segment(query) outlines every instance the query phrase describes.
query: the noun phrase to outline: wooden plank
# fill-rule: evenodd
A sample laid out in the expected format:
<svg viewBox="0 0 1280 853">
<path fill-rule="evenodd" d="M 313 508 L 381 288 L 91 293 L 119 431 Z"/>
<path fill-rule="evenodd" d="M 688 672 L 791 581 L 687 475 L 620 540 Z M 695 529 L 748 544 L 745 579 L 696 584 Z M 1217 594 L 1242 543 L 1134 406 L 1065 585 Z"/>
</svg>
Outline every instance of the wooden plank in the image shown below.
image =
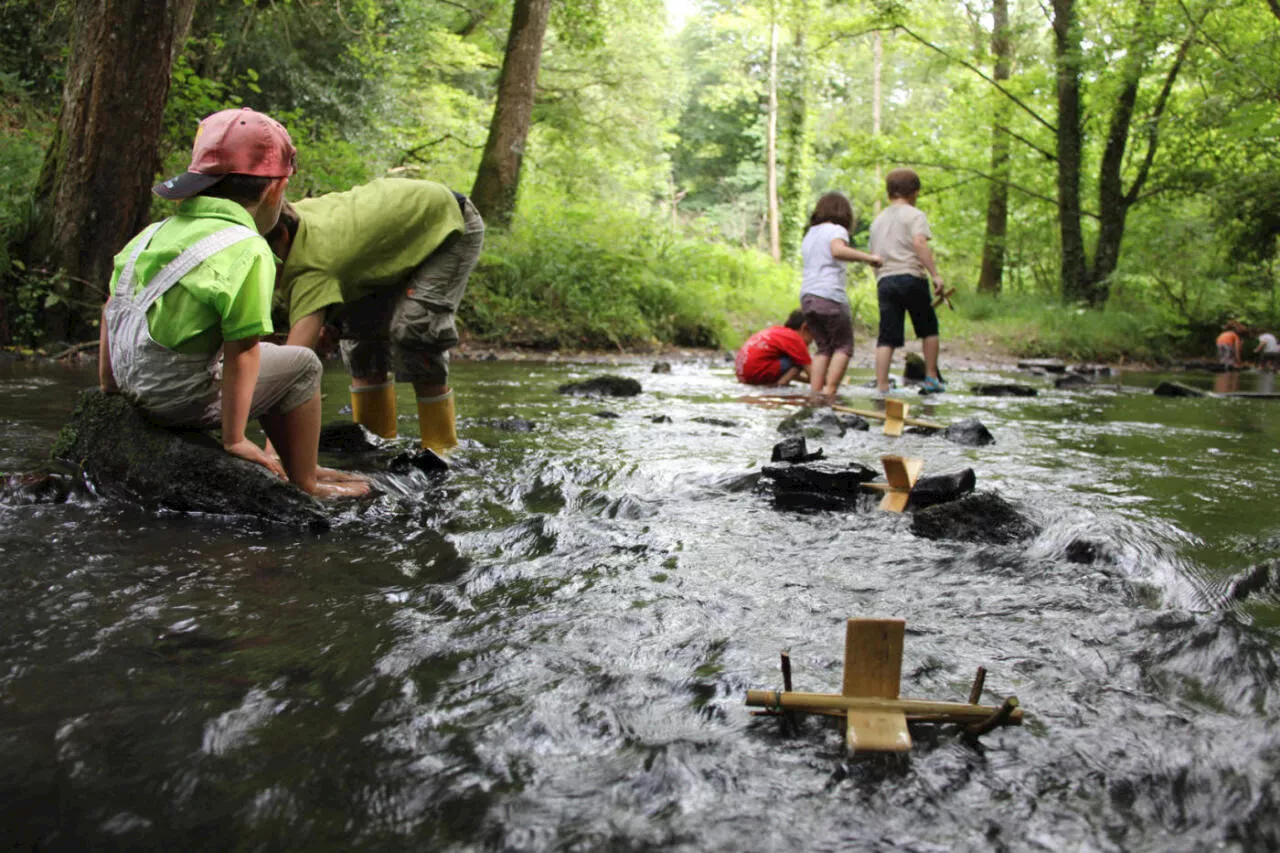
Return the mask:
<svg viewBox="0 0 1280 853">
<path fill-rule="evenodd" d="M 748 690 L 745 705 L 753 707 L 779 708 L 814 713 L 825 713 L 831 711 L 892 711 L 902 713 L 911 721 L 954 722 L 978 722 L 987 719 L 1000 710 L 999 706 L 978 705 L 961 702 L 946 702 L 900 698 L 894 699 L 865 696 L 847 696 L 828 694 L 763 690 Z M 1021 725 L 1023 716 L 1022 709 L 1018 707 L 1010 717 L 1010 724 Z"/>
<path fill-rule="evenodd" d="M 842 691 L 843 696 L 869 697 L 896 699 L 899 695 L 902 655 L 906 621 L 899 619 L 849 619 L 847 623 Z"/>
<path fill-rule="evenodd" d="M 897 437 L 901 435 L 905 425 L 905 421 L 910 407 L 906 402 L 894 399 L 884 399 L 885 416 L 883 433 L 888 436 Z"/>
<path fill-rule="evenodd" d="M 909 458 L 898 455 L 885 455 L 880 458 L 885 471 L 886 479 L 891 488 L 909 491 L 916 484 L 924 464 L 924 460 L 920 458 Z"/>
<path fill-rule="evenodd" d="M 909 492 L 894 489 L 890 489 L 883 496 L 878 506 L 881 511 L 900 513 L 904 512 L 909 504 L 910 496 Z"/>
<path fill-rule="evenodd" d="M 911 749 L 912 743 L 905 715 L 895 712 L 849 711 L 846 717 L 845 729 L 846 745 L 850 752 L 906 752 Z"/>
</svg>

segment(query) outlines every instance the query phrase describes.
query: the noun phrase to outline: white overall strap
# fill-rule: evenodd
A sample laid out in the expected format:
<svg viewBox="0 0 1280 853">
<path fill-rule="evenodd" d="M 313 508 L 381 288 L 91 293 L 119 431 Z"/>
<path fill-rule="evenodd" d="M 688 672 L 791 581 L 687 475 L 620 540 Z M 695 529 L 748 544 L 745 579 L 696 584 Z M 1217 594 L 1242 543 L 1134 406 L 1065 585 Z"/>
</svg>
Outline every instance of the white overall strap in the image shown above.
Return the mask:
<svg viewBox="0 0 1280 853">
<path fill-rule="evenodd" d="M 247 239 L 259 236 L 257 232 L 245 226 L 235 225 L 203 238 L 187 248 L 157 274 L 147 285 L 137 300 L 141 309 L 145 311 L 168 290 L 195 268 L 214 255 Z"/>
<path fill-rule="evenodd" d="M 151 225 L 143 231 L 134 248 L 117 282 L 115 297 L 130 298 L 133 291 L 135 264 L 142 251 L 147 247 L 156 232 L 169 219 L 166 219 Z"/>
</svg>

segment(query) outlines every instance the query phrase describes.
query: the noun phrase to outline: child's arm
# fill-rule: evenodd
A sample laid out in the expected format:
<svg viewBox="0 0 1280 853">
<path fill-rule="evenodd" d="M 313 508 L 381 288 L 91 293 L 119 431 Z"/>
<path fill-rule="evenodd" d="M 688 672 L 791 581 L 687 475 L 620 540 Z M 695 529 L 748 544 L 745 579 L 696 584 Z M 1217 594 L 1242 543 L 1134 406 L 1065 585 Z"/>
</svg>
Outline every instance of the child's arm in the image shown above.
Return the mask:
<svg viewBox="0 0 1280 853">
<path fill-rule="evenodd" d="M 840 238 L 834 238 L 830 246 L 832 257 L 838 260 L 860 262 L 875 266 L 881 266 L 884 260 L 878 255 L 870 254 L 854 249 L 848 245 L 846 241 Z"/>
<path fill-rule="evenodd" d="M 114 378 L 110 355 L 108 326 L 106 316 L 106 304 L 103 305 L 100 320 L 99 358 L 99 380 L 101 390 L 105 393 L 118 393 L 119 388 Z"/>
<path fill-rule="evenodd" d="M 928 244 L 929 238 L 923 234 L 916 234 L 913 238 L 913 247 L 916 255 L 931 277 L 935 291 L 939 296 L 944 292 L 944 282 L 937 270 L 934 257 Z"/>
<path fill-rule="evenodd" d="M 257 335 L 238 340 L 223 342 L 222 437 L 224 450 L 246 460 L 264 466 L 282 479 L 286 476 L 279 461 L 274 459 L 246 437 L 245 432 L 255 387 L 259 376 L 261 352 Z"/>
<path fill-rule="evenodd" d="M 804 368 L 797 366 L 792 366 L 780 376 L 776 383 L 777 385 L 782 386 L 789 385 L 792 381 L 805 375 Z"/>
</svg>

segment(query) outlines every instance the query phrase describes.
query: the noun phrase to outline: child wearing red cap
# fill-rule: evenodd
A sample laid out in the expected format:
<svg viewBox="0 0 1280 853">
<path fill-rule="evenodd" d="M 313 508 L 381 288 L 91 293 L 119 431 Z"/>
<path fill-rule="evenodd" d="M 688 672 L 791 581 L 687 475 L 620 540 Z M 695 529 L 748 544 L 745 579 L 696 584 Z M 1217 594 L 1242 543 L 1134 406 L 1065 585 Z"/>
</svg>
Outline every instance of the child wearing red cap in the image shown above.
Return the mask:
<svg viewBox="0 0 1280 853">
<path fill-rule="evenodd" d="M 116 257 L 109 297 L 101 316 L 99 379 L 104 392 L 120 392 L 160 422 L 173 426 L 221 429 L 224 449 L 290 480 L 308 492 L 321 497 L 364 494 L 368 483 L 334 474 L 338 482 L 320 482 L 316 463 L 320 422 L 320 361 L 310 349 L 260 343 L 259 338 L 273 331 L 270 314 L 275 274 L 275 260 L 263 236 L 278 220 L 288 180 L 296 168 L 296 151 L 285 128 L 265 115 L 246 108 L 215 113 L 199 124 L 188 171 L 153 187 L 158 196 L 181 201 L 173 216 L 142 231 Z M 249 418 L 258 418 L 280 456 L 274 459 L 244 435 Z"/>
</svg>

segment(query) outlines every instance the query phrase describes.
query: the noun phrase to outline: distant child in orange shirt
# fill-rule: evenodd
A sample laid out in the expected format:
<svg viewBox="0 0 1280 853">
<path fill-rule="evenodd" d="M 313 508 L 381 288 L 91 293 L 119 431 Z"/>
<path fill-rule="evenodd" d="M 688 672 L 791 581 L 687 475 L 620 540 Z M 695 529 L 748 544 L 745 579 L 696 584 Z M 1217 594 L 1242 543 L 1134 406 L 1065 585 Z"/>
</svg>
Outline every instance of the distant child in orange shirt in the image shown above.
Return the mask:
<svg viewBox="0 0 1280 853">
<path fill-rule="evenodd" d="M 1238 326 L 1234 321 L 1230 321 L 1223 332 L 1218 336 L 1216 343 L 1219 362 L 1226 368 L 1238 368 L 1241 364 L 1241 339 L 1237 331 Z"/>
</svg>

